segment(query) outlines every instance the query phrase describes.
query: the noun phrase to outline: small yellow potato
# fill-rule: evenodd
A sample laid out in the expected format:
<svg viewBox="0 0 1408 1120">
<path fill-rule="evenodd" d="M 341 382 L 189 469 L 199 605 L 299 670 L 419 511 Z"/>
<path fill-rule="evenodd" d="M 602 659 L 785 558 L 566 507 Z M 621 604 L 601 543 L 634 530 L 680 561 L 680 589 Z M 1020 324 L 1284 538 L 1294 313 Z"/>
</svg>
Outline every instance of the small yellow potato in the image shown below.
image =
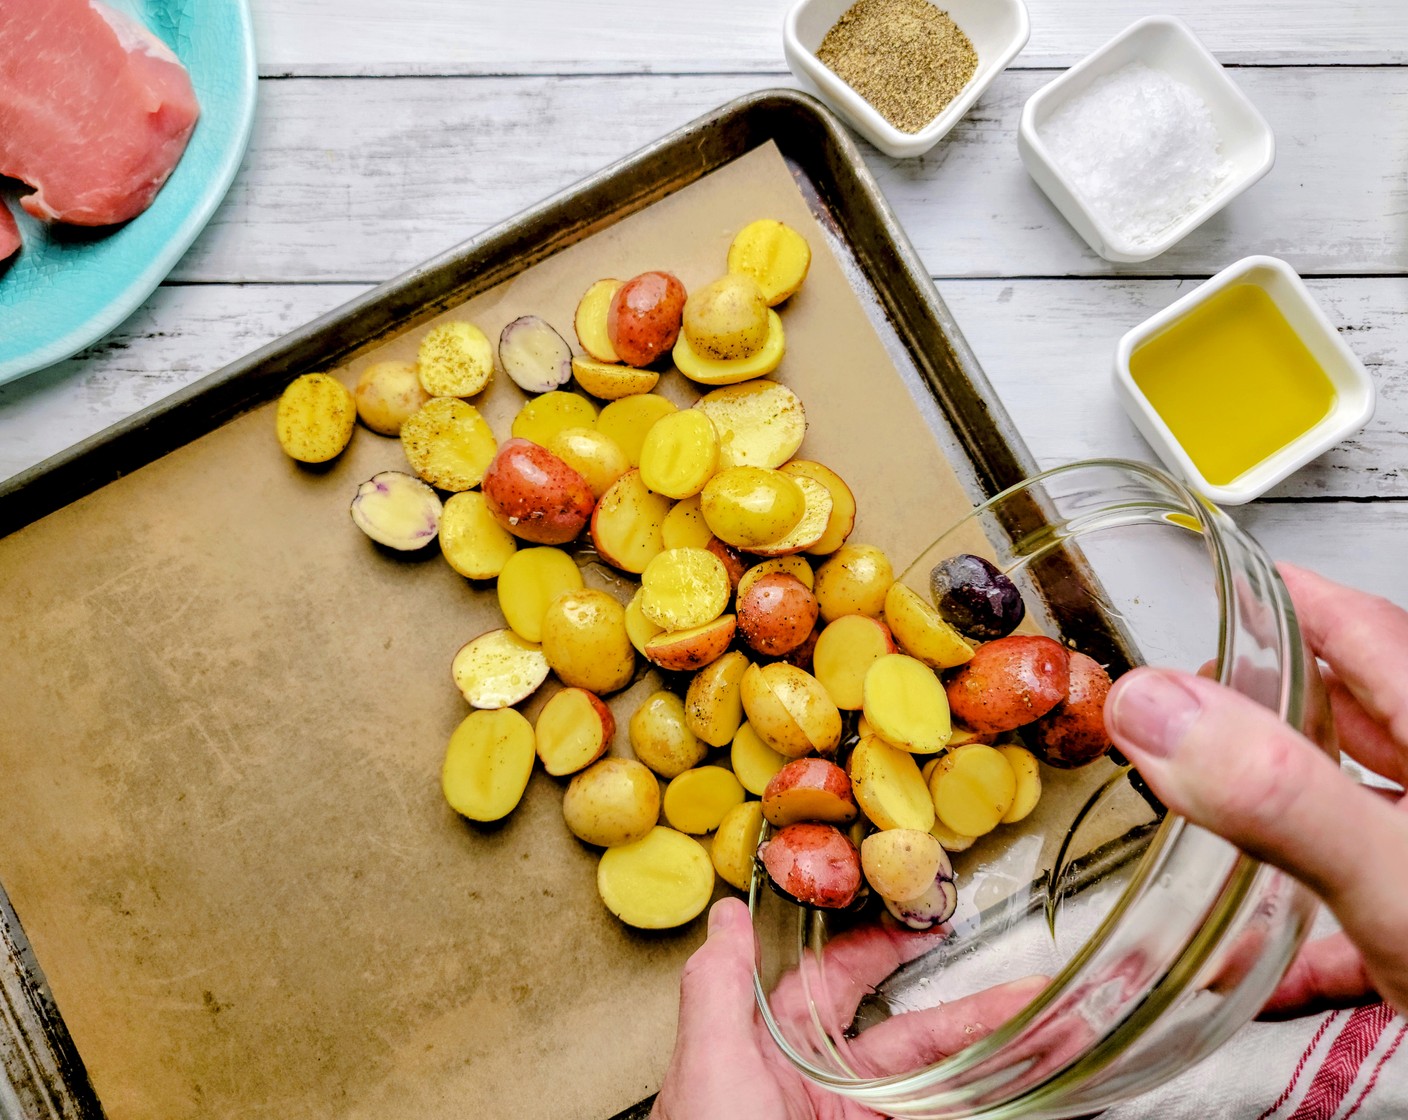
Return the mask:
<svg viewBox="0 0 1408 1120">
<path fill-rule="evenodd" d="M 358 416 L 366 427 L 382 435 L 399 436 L 402 422 L 431 398 L 420 383 L 416 364 L 407 361 L 387 360 L 370 364 L 361 373 L 354 389 L 354 398 Z"/>
<path fill-rule="evenodd" d="M 632 467 L 639 467 L 641 449 L 648 432 L 659 419 L 677 411 L 675 404 L 667 398 L 651 392 L 637 392 L 612 401 L 603 408 L 597 418 L 596 429 L 612 438 L 625 453 Z"/>
<path fill-rule="evenodd" d="M 714 554 L 699 548 L 665 549 L 652 559 L 641 576 L 641 611 L 649 620 L 670 631 L 701 627 L 722 615 L 729 602 L 732 589 L 724 565 Z"/>
<path fill-rule="evenodd" d="M 344 450 L 351 438 L 357 416 L 354 396 L 339 381 L 327 374 L 315 373 L 298 377 L 282 393 L 276 409 L 276 434 L 281 447 L 293 459 L 307 463 L 319 463 L 331 460 Z"/>
<path fill-rule="evenodd" d="M 769 306 L 775 306 L 793 295 L 802 285 L 807 275 L 811 259 L 811 251 L 804 237 L 794 229 L 777 220 L 760 219 L 744 227 L 735 237 L 728 252 L 727 267 L 729 271 L 747 274 L 757 282 Z"/>
<path fill-rule="evenodd" d="M 481 709 L 497 709 L 510 707 L 526 699 L 544 682 L 550 670 L 547 659 L 538 645 L 526 641 L 509 629 L 500 629 L 480 635 L 461 648 L 452 661 L 451 672 L 456 685 L 470 706 Z"/>
<path fill-rule="evenodd" d="M 696 349 L 686 334 L 682 331 L 672 350 L 672 360 L 683 376 L 706 386 L 727 386 L 765 376 L 778 368 L 785 353 L 786 338 L 781 318 L 770 309 L 767 313 L 767 333 L 764 343 L 756 352 L 747 357 L 724 360 L 711 358 Z"/>
<path fill-rule="evenodd" d="M 471 489 L 481 482 L 498 449 L 498 444 L 488 424 L 472 405 L 453 397 L 438 397 L 432 399 L 404 421 L 400 434 L 404 452 L 411 467 L 423 480 L 442 490 L 457 492 Z"/>
<path fill-rule="evenodd" d="M 736 593 L 739 597 L 745 596 L 752 583 L 762 576 L 777 573 L 792 575 L 810 590 L 814 587 L 814 574 L 810 565 L 803 557 L 795 555 L 788 555 L 764 560 L 747 569 L 737 582 Z"/>
<path fill-rule="evenodd" d="M 630 742 L 638 759 L 656 773 L 668 781 L 703 761 L 708 751 L 707 745 L 689 730 L 685 717 L 684 703 L 676 694 L 660 689 L 647 697 L 632 716 L 628 725 Z"/>
<path fill-rule="evenodd" d="M 788 757 L 772 749 L 757 733 L 746 720 L 739 728 L 732 742 L 730 754 L 730 763 L 736 776 L 748 792 L 761 797 L 773 777 L 788 762 Z"/>
<path fill-rule="evenodd" d="M 661 528 L 662 542 L 665 549 L 686 547 L 697 548 L 706 548 L 714 536 L 703 518 L 700 496 L 694 495 L 677 502 L 663 520 Z"/>
<path fill-rule="evenodd" d="M 873 732 L 890 744 L 916 754 L 934 754 L 948 745 L 952 730 L 948 704 L 944 686 L 932 669 L 920 661 L 905 654 L 891 653 L 876 659 L 866 672 L 863 683 L 863 708 L 866 719 Z"/>
<path fill-rule="evenodd" d="M 625 623 L 628 636 L 635 648 L 642 656 L 646 656 L 646 644 L 657 635 L 663 633 L 664 629 L 645 617 L 641 610 L 642 591 L 638 588 L 625 609 Z"/>
<path fill-rule="evenodd" d="M 439 540 L 443 555 L 454 570 L 469 579 L 481 580 L 499 577 L 504 566 L 517 550 L 516 538 L 499 524 L 487 508 L 483 494 L 477 491 L 465 491 L 451 495 L 445 503 L 440 523 Z"/>
<path fill-rule="evenodd" d="M 853 793 L 863 813 L 879 830 L 902 828 L 930 832 L 935 820 L 935 806 L 914 756 L 889 744 L 875 735 L 860 739 L 850 756 L 849 769 Z"/>
<path fill-rule="evenodd" d="M 719 469 L 740 466 L 776 468 L 791 459 L 801 444 L 806 428 L 805 411 L 800 398 L 788 388 L 772 380 L 755 380 L 716 389 L 702 397 L 694 407 L 709 416 L 718 434 L 720 454 Z"/>
<path fill-rule="evenodd" d="M 803 670 L 782 661 L 763 666 L 750 665 L 740 682 L 741 697 L 746 718 L 767 745 L 791 759 L 810 753 L 830 754 L 840 744 L 842 721 L 838 710 L 818 680 Z"/>
<path fill-rule="evenodd" d="M 692 409 L 663 416 L 650 430 L 642 445 L 640 456 L 640 476 L 650 490 L 678 500 L 698 494 L 717 470 L 719 458 L 719 443 L 712 423 L 706 415 Z"/>
<path fill-rule="evenodd" d="M 699 766 L 684 772 L 670 781 L 663 795 L 663 811 L 666 822 L 672 827 L 684 833 L 700 835 L 716 830 L 728 811 L 745 800 L 744 789 L 730 770 L 716 766 Z"/>
<path fill-rule="evenodd" d="M 599 760 L 573 777 L 564 793 L 562 807 L 564 819 L 570 831 L 583 842 L 602 847 L 611 847 L 635 842 L 645 837 L 658 822 L 661 802 L 659 784 L 655 775 L 641 763 L 633 759 L 608 757 Z"/>
<path fill-rule="evenodd" d="M 713 866 L 703 845 L 686 834 L 658 825 L 643 840 L 608 848 L 601 857 L 597 877 L 598 891 L 609 911 L 626 924 L 641 929 L 664 929 L 679 926 L 698 916 L 707 905 L 713 893 L 715 878 Z"/>
<path fill-rule="evenodd" d="M 571 363 L 572 372 L 580 388 L 591 395 L 604 400 L 613 401 L 636 395 L 649 393 L 658 383 L 660 375 L 659 371 L 605 363 L 588 358 L 573 356 Z"/>
<path fill-rule="evenodd" d="M 1012 804 L 1002 817 L 1000 823 L 1014 823 L 1023 819 L 1031 813 L 1040 799 L 1042 786 L 1038 763 L 1035 755 L 1021 746 L 1013 744 L 1003 744 L 995 748 L 1007 761 L 1011 767 L 1016 781 L 1016 788 Z"/>
<path fill-rule="evenodd" d="M 611 278 L 594 281 L 581 298 L 574 314 L 574 329 L 580 344 L 590 357 L 600 363 L 618 363 L 620 359 L 611 343 L 607 328 L 607 320 L 610 303 L 624 282 Z"/>
<path fill-rule="evenodd" d="M 701 509 L 706 523 L 714 535 L 727 544 L 749 551 L 783 538 L 801 521 L 806 509 L 805 494 L 795 480 L 779 471 L 767 468 L 744 466 L 721 470 L 710 479 L 701 493 Z"/>
<path fill-rule="evenodd" d="M 719 877 L 739 891 L 747 892 L 750 888 L 755 856 L 761 834 L 763 820 L 760 802 L 749 800 L 733 806 L 719 824 L 710 847 L 711 860 Z"/>
<path fill-rule="evenodd" d="M 643 572 L 651 560 L 663 550 L 662 526 L 671 506 L 669 499 L 650 490 L 642 481 L 639 470 L 634 469 L 621 476 L 601 497 L 591 514 L 590 531 L 594 546 L 603 560 L 621 570 L 638 575 Z"/>
<path fill-rule="evenodd" d="M 513 553 L 503 565 L 499 574 L 496 589 L 499 607 L 510 628 L 526 641 L 536 643 L 542 642 L 543 621 L 550 604 L 562 593 L 582 589 L 584 585 L 581 573 L 572 557 L 560 549 L 548 545 L 523 549 Z"/>
<path fill-rule="evenodd" d="M 594 428 L 597 417 L 597 408 L 584 397 L 568 391 L 554 390 L 542 394 L 526 402 L 512 421 L 511 437 L 527 439 L 547 449 L 556 435 L 570 428 Z"/>
<path fill-rule="evenodd" d="M 743 721 L 741 693 L 741 679 L 750 664 L 746 655 L 736 650 L 725 654 L 698 671 L 691 680 L 685 696 L 686 724 L 693 733 L 710 746 L 721 747 L 733 741 Z"/>
<path fill-rule="evenodd" d="M 542 650 L 552 670 L 564 684 L 601 694 L 617 691 L 629 685 L 634 675 L 635 653 L 626 630 L 624 608 L 609 594 L 592 588 L 561 593 L 549 605 L 542 619 Z"/>
<path fill-rule="evenodd" d="M 894 581 L 892 564 L 880 548 L 868 545 L 847 544 L 835 552 L 817 569 L 815 589 L 823 621 L 829 622 L 845 614 L 858 613 L 878 618 L 882 615 L 887 594 Z"/>
<path fill-rule="evenodd" d="M 880 658 L 896 652 L 888 630 L 883 623 L 866 615 L 853 614 L 842 616 L 827 624 L 819 636 L 813 650 L 812 671 L 839 709 L 855 711 L 864 708 L 863 685 L 867 671 Z"/>
<path fill-rule="evenodd" d="M 832 500 L 831 508 L 826 529 L 819 539 L 805 550 L 809 555 L 828 555 L 836 551 L 848 538 L 854 526 L 857 506 L 854 496 L 847 484 L 832 470 L 822 464 L 810 460 L 792 459 L 780 468 L 783 472 L 796 477 L 805 477 L 821 484 L 826 488 Z"/>
<path fill-rule="evenodd" d="M 953 668 L 972 659 L 975 649 L 917 593 L 903 583 L 893 582 L 884 599 L 884 616 L 896 641 L 904 652 L 937 669 Z"/>
<path fill-rule="evenodd" d="M 1008 760 L 995 748 L 981 744 L 970 744 L 950 751 L 940 758 L 930 775 L 928 785 L 937 818 L 954 831 L 963 835 L 980 837 L 993 830 L 1014 804 L 1017 786 L 1015 774 Z"/>
<path fill-rule="evenodd" d="M 554 694 L 540 710 L 535 726 L 536 750 L 546 772 L 555 777 L 578 772 L 597 760 L 608 750 L 615 733 L 615 720 L 609 708 L 594 694 L 584 689 L 566 688 Z"/>
<path fill-rule="evenodd" d="M 417 356 L 417 371 L 422 386 L 431 397 L 469 397 L 481 392 L 489 382 L 494 369 L 493 348 L 489 340 L 479 328 L 466 321 L 453 321 L 440 324 L 430 329 L 420 343 Z"/>
<path fill-rule="evenodd" d="M 502 819 L 518 805 L 528 784 L 535 758 L 533 729 L 526 718 L 510 707 L 498 710 L 471 712 L 451 734 L 442 769 L 442 790 L 449 805 L 458 813 L 472 820 L 486 822 Z"/>
<path fill-rule="evenodd" d="M 599 500 L 612 484 L 631 469 L 623 451 L 608 437 L 588 427 L 574 427 L 561 430 L 552 437 L 547 449 L 579 474 L 587 483 L 593 497 Z"/>
<path fill-rule="evenodd" d="M 682 312 L 682 331 L 695 353 L 720 362 L 750 358 L 763 348 L 768 336 L 768 305 L 761 289 L 752 277 L 741 273 L 729 273 L 689 293 Z"/>
<path fill-rule="evenodd" d="M 673 631 L 663 630 L 646 642 L 644 654 L 649 661 L 661 668 L 674 671 L 696 671 L 723 656 L 733 639 L 736 629 L 736 615 L 725 614 L 699 627 Z"/>
<path fill-rule="evenodd" d="M 967 850 L 976 842 L 977 838 L 958 833 L 949 828 L 936 818 L 931 833 L 940 843 L 946 852 L 956 854 Z"/>
<path fill-rule="evenodd" d="M 832 501 L 829 491 L 821 484 L 805 476 L 793 476 L 804 497 L 804 509 L 803 516 L 790 532 L 777 541 L 757 546 L 755 552 L 760 556 L 779 557 L 807 551 L 825 533 L 832 506 Z"/>
<path fill-rule="evenodd" d="M 946 860 L 941 843 L 930 832 L 898 828 L 873 833 L 865 838 L 860 847 L 862 870 L 870 886 L 883 897 L 895 901 L 908 901 L 918 898 L 930 888 Z"/>
</svg>

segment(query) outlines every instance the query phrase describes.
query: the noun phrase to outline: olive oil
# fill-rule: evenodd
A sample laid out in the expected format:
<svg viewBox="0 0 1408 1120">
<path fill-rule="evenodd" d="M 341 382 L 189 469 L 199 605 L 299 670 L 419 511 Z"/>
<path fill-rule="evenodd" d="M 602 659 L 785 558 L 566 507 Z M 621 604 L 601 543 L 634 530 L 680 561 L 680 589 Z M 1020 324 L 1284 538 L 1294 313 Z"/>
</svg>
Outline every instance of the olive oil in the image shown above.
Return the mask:
<svg viewBox="0 0 1408 1120">
<path fill-rule="evenodd" d="M 1138 347 L 1130 357 L 1131 377 L 1207 481 L 1218 486 L 1230 483 L 1315 426 L 1331 412 L 1336 396 L 1332 382 L 1265 290 L 1256 285 L 1242 283 L 1224 289 Z"/>
</svg>

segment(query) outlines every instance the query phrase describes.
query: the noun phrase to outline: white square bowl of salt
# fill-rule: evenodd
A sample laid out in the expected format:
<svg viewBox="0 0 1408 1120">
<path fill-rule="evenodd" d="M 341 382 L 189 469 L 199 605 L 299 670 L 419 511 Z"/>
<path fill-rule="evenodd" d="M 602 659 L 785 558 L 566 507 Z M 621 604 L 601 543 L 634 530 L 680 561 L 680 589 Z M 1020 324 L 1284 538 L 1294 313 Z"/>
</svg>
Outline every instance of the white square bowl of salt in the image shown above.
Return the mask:
<svg viewBox="0 0 1408 1120">
<path fill-rule="evenodd" d="M 1141 262 L 1163 253 L 1267 173 L 1275 161 L 1275 138 L 1266 120 L 1187 25 L 1174 17 L 1154 16 L 1140 20 L 1033 95 L 1024 106 L 1018 133 L 1019 152 L 1028 172 L 1070 224 L 1102 258 L 1114 262 Z"/>
</svg>

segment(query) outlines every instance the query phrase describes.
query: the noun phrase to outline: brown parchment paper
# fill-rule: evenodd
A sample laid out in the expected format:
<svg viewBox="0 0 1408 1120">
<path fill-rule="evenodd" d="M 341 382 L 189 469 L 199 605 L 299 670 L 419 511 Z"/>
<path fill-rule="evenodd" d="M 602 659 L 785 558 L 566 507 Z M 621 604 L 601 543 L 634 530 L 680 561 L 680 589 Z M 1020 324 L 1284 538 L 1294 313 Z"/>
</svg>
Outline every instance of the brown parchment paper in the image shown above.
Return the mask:
<svg viewBox="0 0 1408 1120">
<path fill-rule="evenodd" d="M 346 508 L 360 480 L 403 463 L 398 443 L 359 429 L 348 452 L 326 470 L 300 468 L 277 449 L 270 404 L 0 542 L 0 634 L 6 666 L 0 730 L 0 873 L 107 1112 L 115 1120 L 204 1118 L 602 1118 L 656 1089 L 673 1041 L 679 967 L 703 937 L 703 919 L 663 935 L 625 929 L 595 896 L 596 854 L 570 837 L 560 818 L 561 782 L 536 772 L 521 806 L 501 826 L 475 827 L 450 811 L 438 790 L 444 743 L 467 709 L 448 676 L 452 654 L 473 635 L 502 624 L 492 590 L 458 578 L 437 554 L 400 561 L 375 548 L 351 523 Z M 839 469 L 861 500 L 855 539 L 882 545 L 901 566 L 970 504 L 776 150 L 767 146 L 441 317 L 472 319 L 492 337 L 518 314 L 540 313 L 570 338 L 575 301 L 593 279 L 670 268 L 691 288 L 720 275 L 731 235 L 757 216 L 779 217 L 807 234 L 815 254 L 807 286 L 782 309 L 789 351 L 776 377 L 801 393 L 810 423 L 802 453 Z M 479 404 L 502 440 L 524 396 L 499 373 Z M 426 322 L 338 371 L 350 384 L 367 361 L 412 355 Z M 613 701 L 620 728 L 613 751 L 630 753 L 624 724 L 651 679 Z M 672 372 L 659 389 L 682 403 L 696 395 Z"/>
</svg>

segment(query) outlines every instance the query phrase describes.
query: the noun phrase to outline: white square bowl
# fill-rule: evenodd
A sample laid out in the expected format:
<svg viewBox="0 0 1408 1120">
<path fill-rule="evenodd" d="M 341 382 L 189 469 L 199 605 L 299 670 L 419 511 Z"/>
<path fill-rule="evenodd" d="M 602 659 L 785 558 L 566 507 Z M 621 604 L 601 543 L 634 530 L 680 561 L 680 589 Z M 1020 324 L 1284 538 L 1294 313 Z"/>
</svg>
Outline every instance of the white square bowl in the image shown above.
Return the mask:
<svg viewBox="0 0 1408 1120">
<path fill-rule="evenodd" d="M 1266 174 L 1276 158 L 1274 136 L 1266 120 L 1186 24 L 1174 17 L 1152 16 L 1138 21 L 1030 97 L 1023 108 L 1018 135 L 1019 153 L 1029 173 L 1065 218 L 1101 257 L 1112 262 L 1141 262 L 1160 255 Z M 1136 61 L 1163 72 L 1192 88 L 1208 107 L 1222 146 L 1222 154 L 1231 166 L 1230 174 L 1207 199 L 1155 239 L 1137 242 L 1121 234 L 1094 212 L 1059 166 L 1041 137 L 1041 128 L 1061 106 L 1100 79 Z"/>
<path fill-rule="evenodd" d="M 1025 45 L 1031 32 L 1024 0 L 947 0 L 933 4 L 948 15 L 969 38 L 977 55 L 977 69 L 966 85 L 934 120 L 918 132 L 908 133 L 897 128 L 815 56 L 827 33 L 855 0 L 801 0 L 790 9 L 784 23 L 784 55 L 794 76 L 880 151 L 895 158 L 917 157 L 930 149 L 957 123 L 994 79 Z"/>
<path fill-rule="evenodd" d="M 1121 404 L 1163 463 L 1201 495 L 1222 506 L 1248 503 L 1363 426 L 1374 415 L 1375 387 L 1363 365 L 1347 346 L 1294 269 L 1284 261 L 1270 256 L 1249 256 L 1229 266 L 1168 307 L 1126 333 L 1117 344 L 1114 383 Z M 1335 389 L 1335 404 L 1320 422 L 1227 485 L 1213 485 L 1202 474 L 1134 380 L 1130 370 L 1130 357 L 1140 346 L 1222 290 L 1238 284 L 1253 284 L 1265 291 L 1330 380 Z"/>
</svg>

